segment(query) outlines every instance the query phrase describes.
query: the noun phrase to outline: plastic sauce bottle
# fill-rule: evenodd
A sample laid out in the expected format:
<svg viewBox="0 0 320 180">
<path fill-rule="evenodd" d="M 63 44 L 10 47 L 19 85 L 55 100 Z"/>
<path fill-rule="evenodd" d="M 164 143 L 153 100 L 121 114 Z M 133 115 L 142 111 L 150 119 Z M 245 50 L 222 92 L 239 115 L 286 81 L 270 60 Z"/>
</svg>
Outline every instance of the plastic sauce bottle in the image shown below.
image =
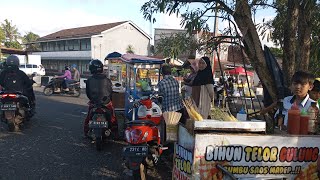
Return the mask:
<svg viewBox="0 0 320 180">
<path fill-rule="evenodd" d="M 319 111 L 316 105 L 318 104 L 316 102 L 312 102 L 311 105 L 308 110 L 308 114 L 310 118 L 309 121 L 309 127 L 308 131 L 311 135 L 312 134 L 316 133 L 316 127 L 318 123 L 317 124 L 317 120 L 319 112 Z"/>
<path fill-rule="evenodd" d="M 300 119 L 300 134 L 303 135 L 307 135 L 308 133 L 309 121 L 310 117 L 308 113 L 303 109 L 301 110 Z"/>
<path fill-rule="evenodd" d="M 291 109 L 288 110 L 288 125 L 287 123 L 288 128 L 288 132 L 289 134 L 293 134 L 298 135 L 300 132 L 300 111 L 297 105 L 295 104 L 297 103 L 294 103 L 291 108 Z"/>
</svg>

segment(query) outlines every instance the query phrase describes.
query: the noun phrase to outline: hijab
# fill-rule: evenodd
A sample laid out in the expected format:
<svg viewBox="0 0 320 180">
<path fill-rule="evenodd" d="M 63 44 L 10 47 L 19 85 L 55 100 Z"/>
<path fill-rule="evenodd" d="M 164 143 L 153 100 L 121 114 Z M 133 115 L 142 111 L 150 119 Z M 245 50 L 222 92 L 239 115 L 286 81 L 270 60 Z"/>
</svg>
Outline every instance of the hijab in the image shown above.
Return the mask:
<svg viewBox="0 0 320 180">
<path fill-rule="evenodd" d="M 192 86 L 199 86 L 209 84 L 214 84 L 213 76 L 210 61 L 208 57 L 202 57 L 201 60 L 203 60 L 206 64 L 207 65 L 205 69 L 203 70 L 199 70 L 197 73 L 196 77 L 194 78 Z"/>
</svg>

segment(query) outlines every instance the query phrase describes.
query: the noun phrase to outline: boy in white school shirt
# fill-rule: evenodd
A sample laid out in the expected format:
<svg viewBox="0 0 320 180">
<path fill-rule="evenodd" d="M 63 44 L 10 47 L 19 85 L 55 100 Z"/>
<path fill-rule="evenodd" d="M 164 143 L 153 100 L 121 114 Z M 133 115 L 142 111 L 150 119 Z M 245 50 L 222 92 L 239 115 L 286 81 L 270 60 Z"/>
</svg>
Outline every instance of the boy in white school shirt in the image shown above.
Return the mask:
<svg viewBox="0 0 320 180">
<path fill-rule="evenodd" d="M 297 71 L 292 77 L 291 90 L 293 94 L 293 96 L 288 96 L 284 98 L 283 102 L 283 106 L 282 113 L 284 116 L 284 125 L 287 126 L 288 120 L 288 111 L 292 106 L 295 102 L 298 107 L 300 108 L 300 112 L 303 108 L 306 112 L 310 106 L 312 102 L 316 102 L 310 98 L 308 92 L 312 90 L 313 87 L 314 77 L 312 74 L 305 72 L 301 71 Z M 278 109 L 274 117 L 276 118 L 279 113 L 279 109 Z"/>
</svg>

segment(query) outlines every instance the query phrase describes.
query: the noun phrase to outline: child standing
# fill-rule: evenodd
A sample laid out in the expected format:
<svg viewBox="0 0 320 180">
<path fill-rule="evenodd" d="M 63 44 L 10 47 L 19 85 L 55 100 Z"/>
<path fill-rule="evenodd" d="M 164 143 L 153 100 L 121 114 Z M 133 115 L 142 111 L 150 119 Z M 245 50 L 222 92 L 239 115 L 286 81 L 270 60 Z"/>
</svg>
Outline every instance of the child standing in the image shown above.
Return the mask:
<svg viewBox="0 0 320 180">
<path fill-rule="evenodd" d="M 308 93 L 313 87 L 314 77 L 313 75 L 306 72 L 301 71 L 297 71 L 293 76 L 292 79 L 291 90 L 293 94 L 293 96 L 288 96 L 284 98 L 283 103 L 283 108 L 282 113 L 284 116 L 284 125 L 287 126 L 288 122 L 288 110 L 292 108 L 290 107 L 294 104 L 296 104 L 299 108 L 300 110 L 304 109 L 306 112 L 310 106 L 312 102 L 316 102 L 312 99 L 311 99 Z M 275 116 L 276 118 L 279 111 L 279 110 L 277 110 Z"/>
<path fill-rule="evenodd" d="M 313 87 L 309 94 L 311 99 L 312 99 L 318 102 L 320 101 L 320 82 L 319 80 L 315 80 L 313 84 Z"/>
</svg>

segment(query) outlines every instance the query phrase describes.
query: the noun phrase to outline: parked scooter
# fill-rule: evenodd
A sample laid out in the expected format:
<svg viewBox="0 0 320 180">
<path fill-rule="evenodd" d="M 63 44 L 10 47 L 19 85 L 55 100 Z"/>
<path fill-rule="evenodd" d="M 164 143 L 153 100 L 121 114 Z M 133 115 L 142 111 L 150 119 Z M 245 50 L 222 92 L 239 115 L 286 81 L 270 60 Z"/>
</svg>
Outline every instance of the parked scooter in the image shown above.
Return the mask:
<svg viewBox="0 0 320 180">
<path fill-rule="evenodd" d="M 52 78 L 49 82 L 45 87 L 43 91 L 44 95 L 49 96 L 53 94 L 70 95 L 68 96 L 78 97 L 81 95 L 80 82 L 76 81 L 69 83 L 69 91 L 67 91 L 63 90 L 62 85 L 63 81 L 62 83 L 61 80 L 57 78 Z"/>
<path fill-rule="evenodd" d="M 102 150 L 103 146 L 103 144 L 108 138 L 112 138 L 115 132 L 112 132 L 112 128 L 113 129 L 111 120 L 114 112 L 113 111 L 112 104 L 105 105 L 103 104 L 92 104 L 93 108 L 89 111 L 91 119 L 89 122 L 89 131 L 88 135 L 95 141 L 96 147 L 98 151 Z"/>
<path fill-rule="evenodd" d="M 8 124 L 8 129 L 10 132 L 17 131 L 20 129 L 20 125 L 24 122 L 29 120 L 34 114 L 34 112 L 31 107 L 28 98 L 21 93 L 22 92 L 12 91 L 2 91 L 0 92 L 1 110 L 1 121 L 2 121 Z"/>
<path fill-rule="evenodd" d="M 156 94 L 151 94 L 153 95 L 143 97 L 139 99 L 135 100 L 131 95 L 128 100 L 132 103 L 133 108 L 129 110 L 132 111 L 132 121 L 127 123 L 127 127 L 125 131 L 125 138 L 129 145 L 123 149 L 123 154 L 125 158 L 127 167 L 133 171 L 133 175 L 134 179 L 146 179 L 147 168 L 153 167 L 157 164 L 159 159 L 162 152 L 165 148 L 161 146 L 160 139 L 160 132 L 158 127 L 162 119 L 162 112 L 160 107 L 156 103 L 151 100 L 156 99 L 160 97 Z M 138 120 L 135 120 L 136 112 L 135 112 L 138 107 Z"/>
</svg>

